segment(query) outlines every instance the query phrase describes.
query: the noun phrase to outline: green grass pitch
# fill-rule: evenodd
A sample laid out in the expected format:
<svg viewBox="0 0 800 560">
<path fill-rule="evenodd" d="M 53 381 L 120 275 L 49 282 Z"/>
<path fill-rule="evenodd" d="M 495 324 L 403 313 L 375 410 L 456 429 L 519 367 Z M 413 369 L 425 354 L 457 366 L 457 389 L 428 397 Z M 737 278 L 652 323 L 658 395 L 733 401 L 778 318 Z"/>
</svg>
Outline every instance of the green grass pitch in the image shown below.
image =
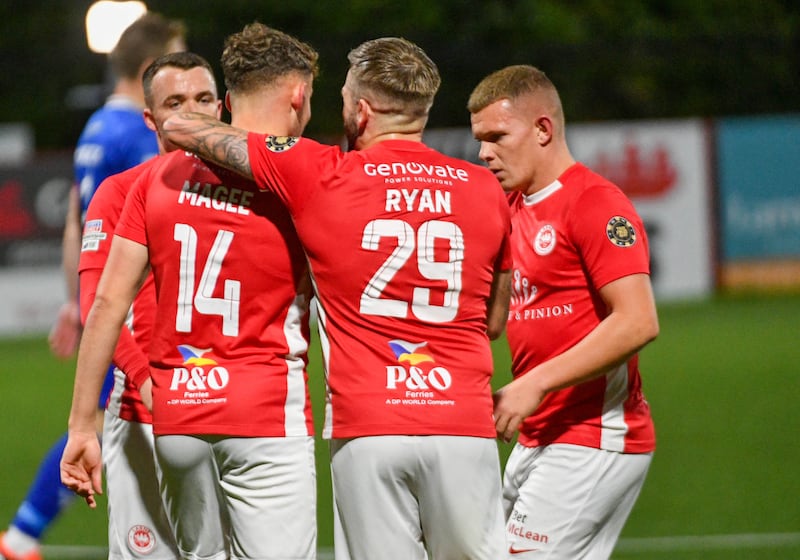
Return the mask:
<svg viewBox="0 0 800 560">
<path fill-rule="evenodd" d="M 658 447 L 645 487 L 625 528 L 615 560 L 735 559 L 768 558 L 775 560 L 800 558 L 800 478 L 796 473 L 800 458 L 800 409 L 800 295 L 716 298 L 710 301 L 660 304 L 661 335 L 641 355 L 644 389 L 655 416 Z M 43 454 L 66 427 L 75 360 L 60 362 L 51 357 L 43 336 L 0 340 L 0 430 L 2 449 L 0 453 L 0 529 L 5 527 L 25 493 Z M 45 536 L 46 545 L 106 545 L 105 503 L 102 499 L 95 512 L 77 501 Z M 330 482 L 326 442 L 317 442 L 319 497 L 319 547 L 331 548 Z M 318 345 L 314 344 L 311 355 L 312 390 L 318 427 L 322 419 L 322 384 Z M 509 381 L 509 355 L 503 339 L 495 343 L 496 384 Z M 501 457 L 506 458 L 511 446 L 500 445 Z"/>
</svg>

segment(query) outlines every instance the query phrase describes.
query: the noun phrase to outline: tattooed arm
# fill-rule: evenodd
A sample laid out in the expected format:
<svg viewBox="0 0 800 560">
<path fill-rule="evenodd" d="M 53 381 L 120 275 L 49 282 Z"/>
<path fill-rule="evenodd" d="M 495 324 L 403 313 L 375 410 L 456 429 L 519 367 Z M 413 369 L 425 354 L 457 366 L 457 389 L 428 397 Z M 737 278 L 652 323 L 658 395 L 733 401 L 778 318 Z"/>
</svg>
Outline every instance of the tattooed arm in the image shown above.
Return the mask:
<svg viewBox="0 0 800 560">
<path fill-rule="evenodd" d="M 224 123 L 213 117 L 198 113 L 180 113 L 167 119 L 162 126 L 161 135 L 166 141 L 195 154 L 204 159 L 229 169 L 249 179 L 253 179 L 252 171 L 249 160 L 247 141 L 248 132 Z"/>
</svg>

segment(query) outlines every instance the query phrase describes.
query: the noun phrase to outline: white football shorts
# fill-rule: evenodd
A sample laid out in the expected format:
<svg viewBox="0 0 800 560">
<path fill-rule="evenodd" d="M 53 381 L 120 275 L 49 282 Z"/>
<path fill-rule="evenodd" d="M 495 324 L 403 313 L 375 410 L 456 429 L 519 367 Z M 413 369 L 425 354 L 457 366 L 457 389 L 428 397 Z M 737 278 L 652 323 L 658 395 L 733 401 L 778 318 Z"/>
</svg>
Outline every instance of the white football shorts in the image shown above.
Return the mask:
<svg viewBox="0 0 800 560">
<path fill-rule="evenodd" d="M 500 494 L 501 480 L 497 445 L 494 439 L 462 436 L 434 436 L 376 436 L 331 440 L 331 465 L 336 509 L 335 552 L 336 560 L 425 560 L 429 555 L 437 560 L 496 560 L 503 557 L 505 545 Z"/>
<path fill-rule="evenodd" d="M 517 443 L 509 457 L 504 472 L 503 503 L 506 519 L 508 558 L 544 560 L 604 560 L 610 557 L 618 537 L 643 485 L 653 454 L 627 454 L 574 445 L 560 444 L 529 448 Z"/>
<path fill-rule="evenodd" d="M 162 470 L 162 492 L 167 514 L 174 528 L 178 546 L 184 558 L 210 560 L 226 559 L 295 560 L 312 560 L 316 558 L 317 536 L 316 503 L 316 473 L 313 437 L 242 437 L 165 435 L 155 438 L 156 457 Z"/>
<path fill-rule="evenodd" d="M 106 481 L 108 516 L 109 560 L 175 560 L 179 558 L 172 532 L 164 512 L 159 490 L 158 471 L 154 455 L 152 425 L 126 421 L 107 411 L 104 414 L 104 423 L 102 441 L 102 455 Z"/>
</svg>

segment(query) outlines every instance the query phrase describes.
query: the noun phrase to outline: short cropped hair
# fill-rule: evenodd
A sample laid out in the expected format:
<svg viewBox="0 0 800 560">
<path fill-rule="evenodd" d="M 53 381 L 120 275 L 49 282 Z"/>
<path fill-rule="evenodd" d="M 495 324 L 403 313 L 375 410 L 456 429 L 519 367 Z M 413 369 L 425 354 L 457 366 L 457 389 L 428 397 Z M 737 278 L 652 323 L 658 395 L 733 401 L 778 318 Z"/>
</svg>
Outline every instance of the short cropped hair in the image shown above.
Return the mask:
<svg viewBox="0 0 800 560">
<path fill-rule="evenodd" d="M 476 113 L 491 104 L 501 99 L 509 99 L 513 100 L 523 95 L 544 92 L 555 96 L 558 107 L 561 107 L 556 88 L 544 72 L 533 66 L 527 65 L 513 65 L 498 70 L 487 76 L 475 87 L 468 100 L 467 107 L 470 113 Z"/>
<path fill-rule="evenodd" d="M 378 96 L 381 101 L 388 104 L 387 110 L 420 115 L 427 115 L 441 83 L 441 79 L 437 66 L 419 46 L 403 38 L 387 37 L 367 41 L 350 51 L 348 56 L 355 97 L 362 97 L 367 92 Z"/>
<path fill-rule="evenodd" d="M 248 25 L 240 32 L 232 34 L 225 39 L 221 62 L 226 89 L 236 93 L 249 93 L 261 87 L 270 85 L 277 79 L 296 72 L 305 77 L 315 77 L 318 73 L 318 53 L 309 45 L 285 33 L 257 22 Z"/>
<path fill-rule="evenodd" d="M 206 59 L 199 55 L 191 52 L 177 52 L 164 55 L 158 58 L 148 66 L 144 73 L 142 81 L 145 101 L 146 105 L 152 109 L 153 105 L 152 90 L 152 83 L 155 76 L 161 69 L 169 67 L 176 68 L 183 70 L 189 70 L 199 67 L 206 69 L 209 73 L 214 81 L 214 72 L 210 64 Z"/>
<path fill-rule="evenodd" d="M 157 58 L 167 53 L 171 43 L 176 40 L 185 40 L 186 32 L 185 26 L 181 21 L 167 19 L 158 13 L 147 12 L 125 29 L 116 45 L 109 55 L 109 59 L 112 70 L 117 78 L 137 79 L 143 63 L 148 60 Z"/>
</svg>

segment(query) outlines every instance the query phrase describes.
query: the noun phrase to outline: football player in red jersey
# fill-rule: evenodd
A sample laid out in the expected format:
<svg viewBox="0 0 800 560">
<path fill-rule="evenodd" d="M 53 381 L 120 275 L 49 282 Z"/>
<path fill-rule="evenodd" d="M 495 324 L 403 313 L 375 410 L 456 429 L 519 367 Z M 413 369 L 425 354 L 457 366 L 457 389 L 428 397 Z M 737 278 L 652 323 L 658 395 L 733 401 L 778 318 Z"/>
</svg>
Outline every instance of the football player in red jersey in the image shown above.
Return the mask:
<svg viewBox="0 0 800 560">
<path fill-rule="evenodd" d="M 422 142 L 422 135 L 440 79 L 437 67 L 417 45 L 400 38 L 383 38 L 365 42 L 348 53 L 350 65 L 342 90 L 344 126 L 351 152 L 305 139 L 251 133 L 192 114 L 171 119 L 165 126 L 166 137 L 185 148 L 255 179 L 259 186 L 276 194 L 288 207 L 306 252 L 319 306 L 319 325 L 327 377 L 329 398 L 323 436 L 331 439 L 332 471 L 338 527 L 334 537 L 336 558 L 400 560 L 415 558 L 496 560 L 505 554 L 500 494 L 499 458 L 495 438 L 490 380 L 494 368 L 489 338 L 501 334 L 506 319 L 511 265 L 508 252 L 509 210 L 501 187 L 485 168 L 435 152 Z"/>
<path fill-rule="evenodd" d="M 180 559 L 160 497 L 157 470 L 155 463 L 151 413 L 142 401 L 138 388 L 150 375 L 147 353 L 155 320 L 155 290 L 152 275 L 148 275 L 134 299 L 114 353 L 114 383 L 104 415 L 102 457 L 108 495 L 109 527 L 109 556 L 115 558 L 133 560 L 143 557 L 165 560 Z M 207 61 L 195 53 L 179 52 L 161 56 L 147 67 L 142 80 L 146 105 L 144 113 L 146 124 L 156 132 L 168 115 L 185 108 L 190 108 L 218 118 L 222 112 L 213 70 Z M 79 265 L 82 321 L 84 321 L 93 302 L 100 277 L 107 260 L 116 227 L 131 185 L 156 160 L 152 159 L 140 165 L 105 179 L 92 198 L 87 211 Z M 160 153 L 174 148 L 159 141 Z"/>
<path fill-rule="evenodd" d="M 140 277 L 150 264 L 155 280 L 158 304 L 149 355 L 156 457 L 162 472 L 161 489 L 165 506 L 182 558 L 314 558 L 316 554 L 316 497 L 313 426 L 307 387 L 308 309 L 311 294 L 306 261 L 288 213 L 275 196 L 259 192 L 252 182 L 178 149 L 162 157 L 142 173 L 133 184 L 115 232 L 113 245 L 89 316 L 79 352 L 69 440 L 62 465 L 65 482 L 91 502 L 99 486 L 96 441 L 88 437 L 88 397 L 99 390 L 99 364 L 108 357 Z M 221 61 L 228 91 L 226 98 L 235 125 L 289 135 L 299 135 L 310 118 L 310 100 L 318 55 L 310 46 L 262 24 L 252 24 L 227 38 Z"/>
<path fill-rule="evenodd" d="M 103 106 L 93 113 L 85 125 L 75 149 L 75 184 L 70 190 L 62 246 L 62 266 L 67 289 L 67 301 L 62 305 L 48 338 L 52 354 L 61 359 L 69 358 L 75 353 L 81 333 L 78 286 L 78 266 L 83 218 L 90 200 L 101 181 L 110 175 L 132 167 L 156 155 L 158 148 L 156 136 L 145 124 L 141 114 L 145 104 L 142 88 L 142 73 L 154 59 L 166 53 L 186 50 L 185 40 L 186 30 L 183 22 L 166 18 L 158 13 L 148 12 L 126 28 L 107 60 L 115 77 L 113 90 Z M 64 434 L 50 448 L 40 464 L 34 479 L 6 531 L 0 533 L 0 557 L 9 560 L 41 560 L 40 539 L 66 508 L 73 502 L 74 494 L 61 483 L 59 462 L 68 436 Z M 97 404 L 97 430 L 101 430 L 104 410 L 113 381 L 113 368 L 109 368 L 108 376 Z"/>
<path fill-rule="evenodd" d="M 510 196 L 513 230 L 511 243 L 515 271 L 506 333 L 512 354 L 514 380 L 496 393 L 495 418 L 498 435 L 508 442 L 519 429 L 519 438 L 505 468 L 503 494 L 510 553 L 518 557 L 562 559 L 608 559 L 643 484 L 656 442 L 650 409 L 642 394 L 637 352 L 658 335 L 658 320 L 649 274 L 649 252 L 644 226 L 633 206 L 619 188 L 574 160 L 566 143 L 563 111 L 557 90 L 544 73 L 531 66 L 520 65 L 503 68 L 481 80 L 468 99 L 473 135 L 481 142 L 480 155 Z"/>
</svg>

